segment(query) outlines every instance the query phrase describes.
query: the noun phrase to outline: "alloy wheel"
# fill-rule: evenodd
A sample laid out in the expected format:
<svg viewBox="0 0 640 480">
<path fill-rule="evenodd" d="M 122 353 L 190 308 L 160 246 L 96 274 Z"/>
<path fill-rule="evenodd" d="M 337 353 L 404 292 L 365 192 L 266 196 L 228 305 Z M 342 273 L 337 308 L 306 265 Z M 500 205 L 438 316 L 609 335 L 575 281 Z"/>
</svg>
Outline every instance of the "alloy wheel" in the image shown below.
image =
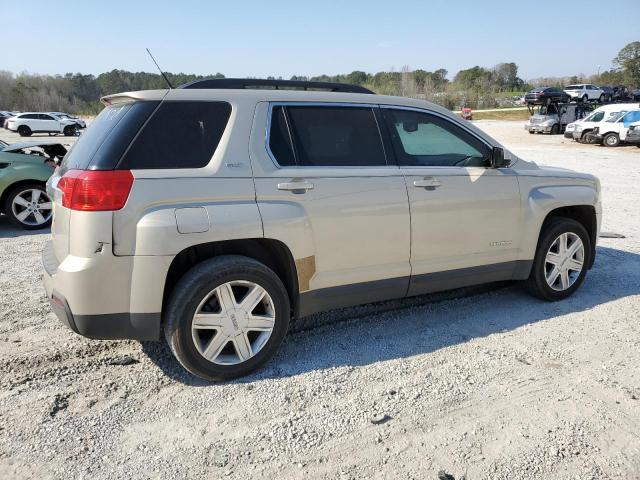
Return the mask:
<svg viewBox="0 0 640 480">
<path fill-rule="evenodd" d="M 564 291 L 571 287 L 579 277 L 584 265 L 585 252 L 583 243 L 579 236 L 572 232 L 565 232 L 558 236 L 552 243 L 545 257 L 545 279 L 550 288 L 556 291 Z"/>
<path fill-rule="evenodd" d="M 275 326 L 275 309 L 273 300 L 264 288 L 255 283 L 247 281 L 232 281 L 220 285 L 206 295 L 197 308 L 193 317 L 191 329 L 193 341 L 199 353 L 210 362 L 221 365 L 232 365 L 244 362 L 256 355 L 265 345 L 269 339 Z"/>
<path fill-rule="evenodd" d="M 52 202 L 45 192 L 36 188 L 30 188 L 18 193 L 13 199 L 11 207 L 14 217 L 23 224 L 30 226 L 36 226 L 43 225 L 51 219 L 52 213 Z"/>
</svg>

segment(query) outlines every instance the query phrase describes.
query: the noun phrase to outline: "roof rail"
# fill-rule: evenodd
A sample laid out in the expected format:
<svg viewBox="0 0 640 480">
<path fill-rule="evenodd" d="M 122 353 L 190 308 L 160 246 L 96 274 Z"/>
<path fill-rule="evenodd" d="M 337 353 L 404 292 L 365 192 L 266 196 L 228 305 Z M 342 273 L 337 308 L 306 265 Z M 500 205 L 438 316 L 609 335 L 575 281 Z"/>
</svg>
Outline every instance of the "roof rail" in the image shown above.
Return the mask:
<svg viewBox="0 0 640 480">
<path fill-rule="evenodd" d="M 198 80 L 182 85 L 177 88 L 186 89 L 246 89 L 251 88 L 256 89 L 265 88 L 263 89 L 304 90 L 321 90 L 335 92 L 353 93 L 374 94 L 374 92 L 366 88 L 356 85 L 340 83 L 323 82 L 288 80 L 252 79 L 223 78 L 221 79 L 206 79 Z"/>
</svg>

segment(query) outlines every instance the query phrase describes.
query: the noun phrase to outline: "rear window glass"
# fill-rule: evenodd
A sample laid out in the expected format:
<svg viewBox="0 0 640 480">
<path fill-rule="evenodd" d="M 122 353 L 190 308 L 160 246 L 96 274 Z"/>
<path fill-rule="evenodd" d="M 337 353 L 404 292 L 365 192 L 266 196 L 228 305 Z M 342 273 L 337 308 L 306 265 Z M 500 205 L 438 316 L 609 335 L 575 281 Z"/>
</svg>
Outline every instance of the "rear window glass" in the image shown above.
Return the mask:
<svg viewBox="0 0 640 480">
<path fill-rule="evenodd" d="M 582 86 L 580 85 L 570 85 L 565 88 L 565 89 L 570 90 L 577 90 L 582 89 Z"/>
<path fill-rule="evenodd" d="M 200 168 L 206 166 L 211 159 L 223 134 L 231 113 L 231 104 L 223 102 L 172 101 L 165 101 L 159 107 L 134 141 L 117 167 L 126 169 Z"/>
<path fill-rule="evenodd" d="M 380 134 L 372 108 L 348 107 L 322 107 L 292 106 L 286 107 L 297 158 L 297 165 L 302 166 L 379 166 L 386 165 L 386 159 Z"/>
<path fill-rule="evenodd" d="M 281 166 L 291 166 L 295 165 L 295 157 L 290 133 L 284 107 L 278 106 L 273 109 L 270 132 L 269 145 L 271 152 Z"/>
<path fill-rule="evenodd" d="M 102 110 L 76 142 L 66 156 L 61 166 L 62 173 L 71 169 L 84 169 L 107 170 L 114 168 L 132 139 L 145 121 L 157 106 L 159 102 L 136 102 L 110 106 Z"/>
</svg>

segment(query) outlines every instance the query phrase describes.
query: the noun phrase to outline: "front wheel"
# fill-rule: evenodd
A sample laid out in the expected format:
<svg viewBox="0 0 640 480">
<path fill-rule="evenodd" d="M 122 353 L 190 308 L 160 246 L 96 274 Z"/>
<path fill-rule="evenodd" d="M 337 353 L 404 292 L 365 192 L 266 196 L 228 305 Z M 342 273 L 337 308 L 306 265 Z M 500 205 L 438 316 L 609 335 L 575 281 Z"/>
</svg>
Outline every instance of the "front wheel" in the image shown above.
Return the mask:
<svg viewBox="0 0 640 480">
<path fill-rule="evenodd" d="M 32 135 L 32 131 L 29 127 L 25 125 L 20 125 L 22 126 L 18 127 L 17 132 L 21 137 L 29 137 Z"/>
<path fill-rule="evenodd" d="M 559 132 L 560 128 L 558 124 L 554 124 L 550 132 L 551 135 L 557 135 Z"/>
<path fill-rule="evenodd" d="M 586 104 L 587 102 L 588 104 L 589 99 L 587 95 L 584 95 L 582 98 L 582 102 Z"/>
<path fill-rule="evenodd" d="M 601 105 L 602 104 L 605 102 L 605 95 L 603 94 L 601 94 L 598 101 Z"/>
<path fill-rule="evenodd" d="M 74 125 L 69 125 L 65 127 L 64 126 L 63 132 L 64 136 L 77 136 L 77 127 Z"/>
<path fill-rule="evenodd" d="M 247 257 L 234 255 L 209 259 L 195 266 L 180 279 L 171 295 L 165 317 L 165 337 L 173 353 L 184 368 L 193 374 L 206 380 L 225 380 L 246 375 L 255 371 L 271 358 L 287 333 L 290 316 L 289 298 L 286 289 L 277 275 L 262 263 Z"/>
<path fill-rule="evenodd" d="M 603 144 L 608 147 L 616 147 L 620 144 L 620 140 L 618 135 L 615 133 L 608 133 L 603 139 Z"/>
<path fill-rule="evenodd" d="M 529 278 L 525 282 L 525 288 L 533 295 L 546 301 L 555 301 L 563 299 L 574 293 L 583 282 L 591 260 L 591 242 L 588 234 L 583 225 L 572 219 L 561 217 L 555 217 L 545 222 L 538 242 L 538 246 Z"/>
</svg>

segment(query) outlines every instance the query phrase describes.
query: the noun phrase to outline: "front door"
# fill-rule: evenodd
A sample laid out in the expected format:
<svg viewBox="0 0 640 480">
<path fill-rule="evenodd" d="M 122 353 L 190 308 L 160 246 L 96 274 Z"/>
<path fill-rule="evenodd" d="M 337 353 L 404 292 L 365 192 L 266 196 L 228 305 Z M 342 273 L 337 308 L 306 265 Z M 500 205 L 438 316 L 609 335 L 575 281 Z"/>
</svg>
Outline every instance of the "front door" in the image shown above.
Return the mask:
<svg viewBox="0 0 640 480">
<path fill-rule="evenodd" d="M 517 178 L 509 168 L 495 169 L 488 167 L 491 147 L 471 132 L 439 114 L 405 109 L 383 108 L 395 155 L 405 178 L 411 209 L 411 256 L 412 276 L 409 295 L 448 288 L 510 278 L 514 270 L 518 253 L 521 218 L 520 196 Z"/>
</svg>

